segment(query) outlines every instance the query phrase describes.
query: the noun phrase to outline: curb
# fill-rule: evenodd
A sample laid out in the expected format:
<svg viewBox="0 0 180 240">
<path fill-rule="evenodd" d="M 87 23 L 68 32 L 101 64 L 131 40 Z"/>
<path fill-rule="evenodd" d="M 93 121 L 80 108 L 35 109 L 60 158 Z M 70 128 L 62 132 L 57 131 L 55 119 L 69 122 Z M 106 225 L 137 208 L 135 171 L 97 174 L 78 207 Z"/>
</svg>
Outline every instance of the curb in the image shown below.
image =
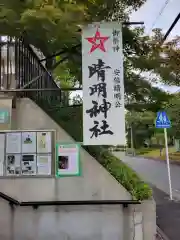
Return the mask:
<svg viewBox="0 0 180 240">
<path fill-rule="evenodd" d="M 157 237 L 160 237 L 161 240 L 170 240 L 161 229 L 157 226 Z"/>
</svg>

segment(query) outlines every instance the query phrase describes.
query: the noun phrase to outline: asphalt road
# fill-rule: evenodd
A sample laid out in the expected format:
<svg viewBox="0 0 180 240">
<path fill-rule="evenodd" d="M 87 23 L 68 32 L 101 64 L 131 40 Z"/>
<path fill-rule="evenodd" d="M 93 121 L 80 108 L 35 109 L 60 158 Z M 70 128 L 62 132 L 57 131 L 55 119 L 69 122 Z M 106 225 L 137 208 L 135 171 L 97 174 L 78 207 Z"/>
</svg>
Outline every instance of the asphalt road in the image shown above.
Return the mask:
<svg viewBox="0 0 180 240">
<path fill-rule="evenodd" d="M 168 176 L 167 167 L 165 163 L 153 160 L 143 158 L 135 157 L 130 157 L 128 156 L 122 157 L 120 152 L 115 152 L 114 155 L 119 158 L 127 164 L 138 173 L 145 182 L 152 184 L 161 190 L 169 194 L 169 189 Z M 172 186 L 173 197 L 179 200 L 180 200 L 180 166 L 172 165 L 170 167 L 171 172 L 171 176 Z"/>
</svg>

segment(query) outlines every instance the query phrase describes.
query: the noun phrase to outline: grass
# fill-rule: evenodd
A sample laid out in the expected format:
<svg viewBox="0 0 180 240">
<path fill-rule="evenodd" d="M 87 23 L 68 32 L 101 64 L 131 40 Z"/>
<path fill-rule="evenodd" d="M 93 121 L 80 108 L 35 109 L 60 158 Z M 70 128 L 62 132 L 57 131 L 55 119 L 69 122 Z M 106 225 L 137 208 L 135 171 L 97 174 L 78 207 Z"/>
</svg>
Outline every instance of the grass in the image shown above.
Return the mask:
<svg viewBox="0 0 180 240">
<path fill-rule="evenodd" d="M 152 158 L 157 159 L 166 160 L 166 157 L 165 148 L 163 148 L 162 153 L 162 155 L 160 155 L 160 149 L 155 149 L 151 148 L 147 149 L 148 148 L 144 148 L 136 150 L 136 155 L 137 155 L 147 158 Z M 176 152 L 174 147 L 169 147 L 169 159 L 175 161 L 179 161 L 180 163 L 180 152 Z"/>
<path fill-rule="evenodd" d="M 176 161 L 180 162 L 180 152 L 172 152 L 174 153 L 170 153 L 169 156 L 170 160 Z"/>
</svg>

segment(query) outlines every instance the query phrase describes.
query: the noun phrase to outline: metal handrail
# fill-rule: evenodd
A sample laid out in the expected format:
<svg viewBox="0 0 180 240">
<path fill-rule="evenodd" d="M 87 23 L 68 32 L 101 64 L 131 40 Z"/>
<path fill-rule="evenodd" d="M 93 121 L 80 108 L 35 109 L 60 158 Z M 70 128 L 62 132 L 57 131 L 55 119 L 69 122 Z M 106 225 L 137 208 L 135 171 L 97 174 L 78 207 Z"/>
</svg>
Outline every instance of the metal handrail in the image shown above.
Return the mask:
<svg viewBox="0 0 180 240">
<path fill-rule="evenodd" d="M 1 192 L 0 193 L 0 197 L 5 200 L 8 201 L 11 206 L 14 205 L 23 207 L 27 206 L 31 206 L 35 209 L 36 209 L 40 206 L 68 206 L 72 205 L 76 206 L 81 205 L 79 206 L 86 205 L 123 205 L 123 207 L 128 207 L 128 205 L 137 204 L 141 204 L 141 202 L 136 200 L 84 200 L 66 201 L 22 201 L 22 202 L 15 199 Z"/>
<path fill-rule="evenodd" d="M 17 200 L 13 198 L 2 192 L 0 192 L 0 198 L 1 198 L 9 202 L 9 204 L 14 205 L 20 205 L 20 202 Z"/>
<path fill-rule="evenodd" d="M 22 39 L 16 39 L 15 44 L 15 65 L 16 77 L 15 75 L 16 83 L 16 87 L 15 91 L 17 91 L 17 97 L 27 97 L 33 100 L 39 105 L 43 102 L 50 101 L 51 98 L 55 99 L 57 103 L 61 103 L 63 98 L 61 92 L 62 92 L 60 88 L 54 80 L 52 75 L 41 62 L 39 58 L 34 51 L 31 46 L 27 44 Z M 50 89 L 50 91 L 42 91 L 39 89 Z M 12 91 L 13 89 L 8 89 L 8 91 Z M 22 91 L 22 89 L 26 90 L 28 91 Z M 29 90 L 27 89 L 33 89 L 33 91 Z M 21 93 L 18 93 L 18 89 L 19 91 Z"/>
</svg>

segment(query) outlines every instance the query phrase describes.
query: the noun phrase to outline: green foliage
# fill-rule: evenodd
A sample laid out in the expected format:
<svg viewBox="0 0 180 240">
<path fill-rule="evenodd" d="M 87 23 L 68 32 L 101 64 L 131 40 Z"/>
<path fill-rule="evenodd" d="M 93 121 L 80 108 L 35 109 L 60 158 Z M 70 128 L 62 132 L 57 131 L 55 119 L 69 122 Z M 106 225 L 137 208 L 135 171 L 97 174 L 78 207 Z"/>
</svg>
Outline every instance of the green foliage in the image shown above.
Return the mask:
<svg viewBox="0 0 180 240">
<path fill-rule="evenodd" d="M 64 63 L 60 65 L 54 70 L 53 75 L 54 79 L 58 84 L 59 82 L 60 87 L 63 88 L 70 88 L 74 87 L 75 83 L 74 77 L 71 75 L 70 70 L 67 65 L 68 64 Z M 60 59 L 56 60 L 59 61 L 59 60 Z"/>
<path fill-rule="evenodd" d="M 132 9 L 137 9 L 146 1 L 144 0 L 92 0 L 55 0 L 51 1 L 47 0 L 2 0 L 0 7 L 0 27 L 2 35 L 17 36 L 23 36 L 27 43 L 31 44 L 41 51 L 47 57 L 58 52 L 66 51 L 58 56 L 62 59 L 66 59 L 62 65 L 57 67 L 54 71 L 55 79 L 62 82 L 61 85 L 65 87 L 74 85 L 78 81 L 81 86 L 82 81 L 81 76 L 81 35 L 80 31 L 81 27 L 90 22 L 106 20 L 128 21 L 128 15 Z M 125 77 L 125 89 L 126 95 L 132 104 L 128 108 L 139 109 L 147 109 L 154 111 L 158 110 L 163 102 L 167 101 L 168 96 L 163 92 L 151 86 L 151 83 L 147 81 L 147 78 L 142 76 L 141 71 L 153 71 L 159 74 L 156 79 L 163 74 L 160 70 L 160 63 L 159 61 L 161 49 L 157 37 L 159 33 L 157 30 L 154 39 L 144 36 L 144 32 L 142 28 L 137 28 L 133 30 L 126 26 L 123 26 L 123 41 Z M 52 70 L 54 66 L 53 61 L 48 60 L 48 69 Z M 80 47 L 74 47 L 78 45 Z"/>
<path fill-rule="evenodd" d="M 126 117 L 126 123 L 127 129 L 128 135 L 127 133 L 128 144 L 130 147 L 131 138 L 131 134 L 130 127 L 132 127 L 133 135 L 133 140 L 135 149 L 136 148 L 142 147 L 144 145 L 144 141 L 147 140 L 149 140 L 150 141 L 155 132 L 154 122 L 156 117 L 154 112 L 146 112 L 148 111 L 142 112 L 137 112 L 131 111 L 133 112 L 127 112 Z"/>
<path fill-rule="evenodd" d="M 154 63 L 149 57 L 147 62 L 146 59 L 149 54 L 151 56 L 154 51 L 149 37 L 144 37 L 143 34 L 144 34 L 143 29 L 137 28 L 135 30 L 131 30 L 127 27 L 123 27 L 123 40 L 124 62 L 124 76 L 125 86 L 126 104 L 128 109 L 133 109 L 138 111 L 142 111 L 147 110 L 155 112 L 159 110 L 163 104 L 169 100 L 170 96 L 165 92 L 156 87 L 152 87 L 152 81 L 155 82 L 158 78 L 158 76 L 151 79 L 148 75 L 148 78 L 142 75 L 142 71 L 153 71 Z M 74 79 L 79 82 L 80 86 L 82 84 L 81 73 L 81 54 L 76 53 L 76 58 L 74 52 L 69 59 L 65 63 L 69 68 L 71 75 L 75 77 Z M 63 73 L 59 71 L 59 76 Z"/>
<path fill-rule="evenodd" d="M 170 117 L 171 123 L 171 128 L 167 130 L 170 135 L 175 137 L 178 138 L 180 137 L 180 106 L 180 94 L 176 94 L 169 102 L 169 103 L 166 104 L 165 109 L 167 112 L 169 119 Z"/>
<path fill-rule="evenodd" d="M 180 37 L 178 36 L 164 43 L 162 43 L 163 36 L 164 36 L 161 29 L 154 29 L 154 34 L 152 38 L 147 38 L 146 41 L 148 44 L 150 48 L 148 54 L 144 55 L 143 55 L 139 58 L 135 58 L 133 62 L 133 66 L 136 68 L 142 69 L 144 71 L 148 71 L 152 74 L 154 79 L 162 82 L 163 83 L 171 85 L 179 85 L 180 81 L 180 73 L 179 69 L 180 61 L 180 51 L 179 47 Z"/>
<path fill-rule="evenodd" d="M 152 83 L 158 82 L 161 77 L 160 74 L 153 75 L 149 74 L 153 72 L 155 73 L 155 69 L 160 66 L 160 62 L 156 61 L 159 57 L 161 53 L 159 49 L 159 45 L 157 40 L 155 40 L 156 36 L 150 37 L 144 35 L 144 31 L 142 28 L 138 28 L 131 30 L 128 28 L 123 28 L 123 37 L 124 47 L 123 45 L 124 53 L 124 68 L 125 88 L 125 92 L 129 103 L 131 103 L 129 109 L 133 109 L 138 111 L 142 111 L 146 110 L 155 112 L 159 110 L 164 102 L 168 101 L 170 97 L 167 93 L 152 85 Z M 154 55 L 157 54 L 157 56 Z"/>
<path fill-rule="evenodd" d="M 137 112 L 133 111 L 131 112 L 127 112 L 126 117 L 127 124 L 131 125 L 131 124 L 135 123 L 140 124 L 144 124 L 144 125 L 148 124 L 149 125 L 153 125 L 156 117 L 155 113 L 146 111 L 144 112 Z"/>
<path fill-rule="evenodd" d="M 99 162 L 110 172 L 112 176 L 126 188 L 131 194 L 135 199 L 142 200 L 149 199 L 152 195 L 152 191 L 149 186 L 142 181 L 133 170 L 126 165 L 117 158 L 112 155 L 107 151 L 103 151 L 100 158 L 99 157 Z"/>
<path fill-rule="evenodd" d="M 132 112 L 127 112 L 126 116 L 126 120 L 128 145 L 130 146 L 131 140 L 131 134 L 130 127 L 132 127 L 133 131 L 133 137 L 134 147 L 137 148 L 144 146 L 144 140 L 149 143 L 150 148 L 151 147 L 159 147 L 159 146 L 164 144 L 164 129 L 157 129 L 155 126 L 155 122 L 157 115 L 157 114 L 153 112 L 143 111 L 145 112 L 140 112 L 130 111 Z M 172 138 L 173 136 L 178 137 L 180 137 L 180 119 L 179 121 L 180 116 L 179 111 L 180 105 L 180 101 L 179 94 L 174 96 L 176 97 L 170 99 L 168 103 L 163 106 L 162 110 L 166 111 L 169 118 L 170 118 L 172 126 L 171 128 L 167 129 L 167 131 L 169 139 L 169 143 L 172 144 Z"/>
<path fill-rule="evenodd" d="M 1 4 L 0 9 L 1 16 L 0 20 L 1 34 L 13 36 L 19 36 L 23 35 L 29 43 L 33 45 L 42 51 L 46 55 L 51 54 L 55 51 L 65 46 L 70 46 L 78 40 L 79 36 L 78 29 L 79 29 L 78 25 L 81 21 L 82 24 L 86 19 L 85 12 L 85 6 L 82 4 L 78 4 L 78 5 L 71 3 L 73 1 L 63 1 L 29 0 L 24 1 L 16 0 L 13 1 L 7 0 Z"/>
<path fill-rule="evenodd" d="M 117 13 L 118 15 L 123 17 L 125 8 L 129 7 L 134 8 L 140 7 L 145 0 L 135 0 L 131 1 L 127 0 L 120 1 L 112 0 L 90 0 L 86 1 L 82 0 L 55 0 L 51 1 L 47 0 L 1 0 L 0 9 L 0 27 L 2 35 L 17 36 L 25 36 L 27 41 L 42 51 L 46 56 L 55 52 L 59 49 L 70 46 L 80 41 L 79 27 L 87 23 L 94 21 L 99 21 L 108 18 Z"/>
</svg>

